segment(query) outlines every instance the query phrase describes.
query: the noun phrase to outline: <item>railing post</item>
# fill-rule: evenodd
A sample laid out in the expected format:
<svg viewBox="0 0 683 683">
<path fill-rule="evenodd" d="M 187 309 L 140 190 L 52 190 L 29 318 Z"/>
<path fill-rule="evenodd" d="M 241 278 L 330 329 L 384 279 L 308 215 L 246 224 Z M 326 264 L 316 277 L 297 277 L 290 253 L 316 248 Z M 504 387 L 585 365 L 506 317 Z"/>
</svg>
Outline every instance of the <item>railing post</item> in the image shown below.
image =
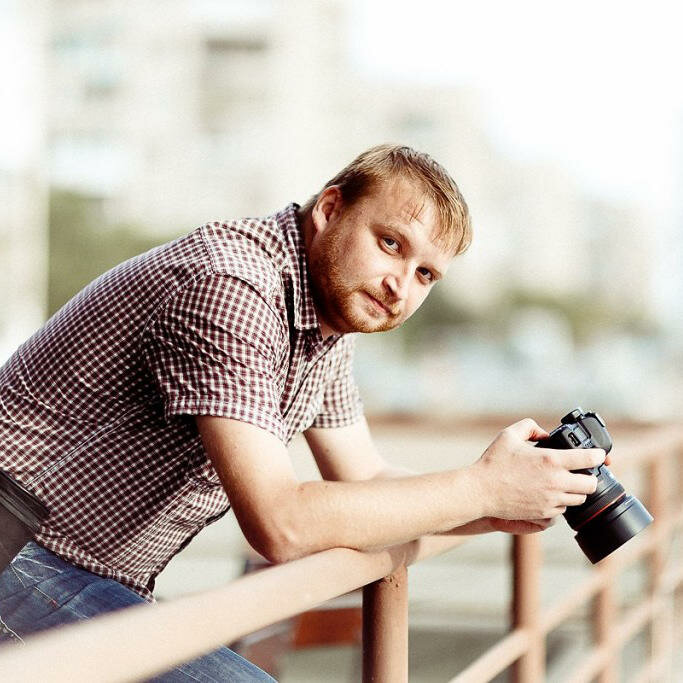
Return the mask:
<svg viewBox="0 0 683 683">
<path fill-rule="evenodd" d="M 617 573 L 614 566 L 613 556 L 606 556 L 597 566 L 596 571 L 600 571 L 604 578 L 593 602 L 592 621 L 593 636 L 597 646 L 603 652 L 603 662 L 597 677 L 598 683 L 617 683 L 617 661 L 612 636 L 615 625 L 618 621 L 618 608 L 616 594 Z"/>
<path fill-rule="evenodd" d="M 660 672 L 663 680 L 669 680 L 671 676 L 670 670 L 673 654 L 674 605 L 672 597 L 664 594 L 662 583 L 670 550 L 669 544 L 664 542 L 664 538 L 660 536 L 660 542 L 656 543 L 650 556 L 649 565 L 649 592 L 652 599 L 662 598 L 659 603 L 660 607 L 653 616 L 650 633 L 651 639 L 651 654 L 654 665 Z M 673 508 L 670 504 L 671 467 L 677 453 L 662 452 L 653 459 L 648 468 L 649 494 L 649 509 L 654 518 L 651 533 L 658 534 L 661 525 L 667 514 L 672 514 Z"/>
<path fill-rule="evenodd" d="M 545 679 L 545 640 L 541 630 L 540 575 L 542 560 L 541 539 L 535 534 L 530 535 L 517 535 L 513 537 L 512 551 L 513 559 L 513 592 L 512 615 L 513 628 L 525 629 L 529 634 L 529 648 L 513 665 L 513 680 L 517 683 L 537 683 Z"/>
<path fill-rule="evenodd" d="M 399 683 L 408 681 L 408 603 L 407 570 L 404 565 L 391 575 L 367 585 L 363 590 L 363 683 L 375 682 L 384 683 Z"/>
</svg>

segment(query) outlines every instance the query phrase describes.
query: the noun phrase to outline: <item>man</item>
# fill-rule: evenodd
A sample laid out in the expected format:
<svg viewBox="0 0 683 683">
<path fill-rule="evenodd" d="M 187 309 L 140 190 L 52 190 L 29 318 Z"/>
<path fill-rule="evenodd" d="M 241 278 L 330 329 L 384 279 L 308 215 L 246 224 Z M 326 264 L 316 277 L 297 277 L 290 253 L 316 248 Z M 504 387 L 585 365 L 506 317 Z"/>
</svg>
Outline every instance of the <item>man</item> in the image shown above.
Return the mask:
<svg viewBox="0 0 683 683">
<path fill-rule="evenodd" d="M 595 477 L 570 471 L 602 463 L 605 453 L 597 450 L 541 451 L 528 442 L 548 435 L 529 418 L 506 428 L 471 467 L 419 475 L 392 468 L 373 447 L 352 374 L 352 332 L 379 332 L 400 326 L 421 304 L 457 254 L 468 247 L 471 231 L 467 206 L 447 171 L 430 158 L 409 148 L 384 145 L 361 154 L 303 207 L 293 204 L 269 218 L 209 223 L 180 239 L 125 262 L 91 283 L 20 347 L 0 372 L 0 467 L 39 497 L 51 511 L 41 530 L 0 577 L 0 613 L 7 638 L 19 639 L 33 631 L 153 598 L 154 576 L 204 527 L 232 508 L 248 542 L 272 563 L 339 546 L 367 550 L 437 533 L 534 532 L 545 528 L 570 505 L 580 504 L 596 487 Z M 168 673 L 163 680 L 185 680 L 208 672 L 219 680 L 267 680 L 267 676 L 225 648 Z M 324 480 L 298 482 L 288 456 L 287 443 L 303 431 Z"/>
</svg>

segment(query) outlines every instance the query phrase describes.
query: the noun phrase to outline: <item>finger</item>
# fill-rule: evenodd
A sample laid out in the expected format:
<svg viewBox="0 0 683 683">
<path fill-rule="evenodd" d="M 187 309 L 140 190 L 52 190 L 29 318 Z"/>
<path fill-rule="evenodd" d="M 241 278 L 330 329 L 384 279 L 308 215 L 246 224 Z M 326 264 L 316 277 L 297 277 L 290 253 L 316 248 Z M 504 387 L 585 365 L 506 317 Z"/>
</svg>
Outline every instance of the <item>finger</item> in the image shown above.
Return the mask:
<svg viewBox="0 0 683 683">
<path fill-rule="evenodd" d="M 561 500 L 562 504 L 568 507 L 573 506 L 582 505 L 586 500 L 587 495 L 567 493 L 562 496 Z"/>
<path fill-rule="evenodd" d="M 500 520 L 502 523 L 498 525 L 498 530 L 507 533 L 516 535 L 534 533 L 545 530 L 547 524 L 541 523 L 545 520 Z"/>
<path fill-rule="evenodd" d="M 562 478 L 563 486 L 564 491 L 568 493 L 589 495 L 595 493 L 597 486 L 597 477 L 593 475 L 578 473 L 574 473 L 568 472 L 566 476 Z"/>
<path fill-rule="evenodd" d="M 520 523 L 520 527 L 518 531 L 514 532 L 518 535 L 522 534 L 526 534 L 537 533 L 545 530 L 546 527 L 544 525 L 533 522 L 527 522 L 525 523 Z"/>
<path fill-rule="evenodd" d="M 550 434 L 543 429 L 531 418 L 525 418 L 507 427 L 505 431 L 507 431 L 524 441 L 537 441 L 546 437 Z"/>
<path fill-rule="evenodd" d="M 541 530 L 546 529 L 555 524 L 555 520 L 552 518 L 544 518 L 542 519 L 536 519 L 528 520 L 528 522 L 536 527 Z"/>
<path fill-rule="evenodd" d="M 559 461 L 562 466 L 569 470 L 589 469 L 600 465 L 604 463 L 606 455 L 604 450 L 595 448 L 591 449 L 584 449 L 578 448 L 559 451 Z"/>
<path fill-rule="evenodd" d="M 566 511 L 566 505 L 562 504 L 555 507 L 544 510 L 547 515 L 544 519 L 550 519 L 554 520 L 558 516 L 562 514 Z"/>
</svg>

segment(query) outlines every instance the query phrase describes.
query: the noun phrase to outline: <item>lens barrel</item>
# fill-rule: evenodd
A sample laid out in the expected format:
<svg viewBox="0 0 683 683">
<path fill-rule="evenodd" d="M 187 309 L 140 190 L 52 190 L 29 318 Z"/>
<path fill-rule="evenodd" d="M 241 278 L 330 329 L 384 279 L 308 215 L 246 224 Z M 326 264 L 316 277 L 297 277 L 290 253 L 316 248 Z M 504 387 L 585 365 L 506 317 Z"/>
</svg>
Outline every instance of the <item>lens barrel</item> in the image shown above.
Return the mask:
<svg viewBox="0 0 683 683">
<path fill-rule="evenodd" d="M 586 497 L 584 504 L 567 507 L 564 517 L 572 528 L 577 531 L 590 520 L 613 504 L 626 493 L 623 487 L 614 476 L 607 466 L 603 464 L 599 467 L 588 470 L 580 470 L 580 472 L 596 475 L 597 479 L 596 491 Z"/>
<path fill-rule="evenodd" d="M 632 496 L 622 496 L 616 503 L 581 526 L 576 534 L 575 539 L 587 558 L 594 564 L 601 560 L 625 543 L 645 528 L 652 522 L 653 518 L 639 500 Z"/>
<path fill-rule="evenodd" d="M 582 505 L 568 507 L 564 516 L 571 527 L 577 532 L 575 539 L 589 560 L 595 564 L 615 550 L 652 522 L 653 518 L 639 500 L 632 496 L 627 496 L 623 487 L 614 476 L 607 466 L 603 465 L 589 472 L 596 474 L 598 479 L 596 491 L 588 496 Z"/>
</svg>

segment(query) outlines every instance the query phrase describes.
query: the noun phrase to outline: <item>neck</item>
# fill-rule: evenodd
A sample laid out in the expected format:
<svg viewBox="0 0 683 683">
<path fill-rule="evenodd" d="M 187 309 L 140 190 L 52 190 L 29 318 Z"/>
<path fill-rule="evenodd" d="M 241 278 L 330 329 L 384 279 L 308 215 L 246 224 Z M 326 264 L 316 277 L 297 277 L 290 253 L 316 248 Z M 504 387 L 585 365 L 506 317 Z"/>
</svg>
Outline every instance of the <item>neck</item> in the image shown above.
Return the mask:
<svg viewBox="0 0 683 683">
<path fill-rule="evenodd" d="M 312 263 L 311 254 L 311 250 L 314 234 L 314 227 L 312 219 L 312 210 L 300 208 L 297 211 L 297 217 L 301 227 L 303 239 L 310 284 L 312 289 L 316 288 L 316 281 L 311 272 Z M 323 339 L 327 339 L 332 336 L 339 333 L 327 324 L 321 315 L 317 303 L 317 296 L 313 290 L 313 300 L 316 315 Z"/>
<path fill-rule="evenodd" d="M 301 207 L 297 211 L 297 218 L 301 227 L 305 251 L 307 258 L 309 257 L 311 243 L 313 236 L 313 228 L 312 213 L 311 208 L 307 210 Z"/>
</svg>

